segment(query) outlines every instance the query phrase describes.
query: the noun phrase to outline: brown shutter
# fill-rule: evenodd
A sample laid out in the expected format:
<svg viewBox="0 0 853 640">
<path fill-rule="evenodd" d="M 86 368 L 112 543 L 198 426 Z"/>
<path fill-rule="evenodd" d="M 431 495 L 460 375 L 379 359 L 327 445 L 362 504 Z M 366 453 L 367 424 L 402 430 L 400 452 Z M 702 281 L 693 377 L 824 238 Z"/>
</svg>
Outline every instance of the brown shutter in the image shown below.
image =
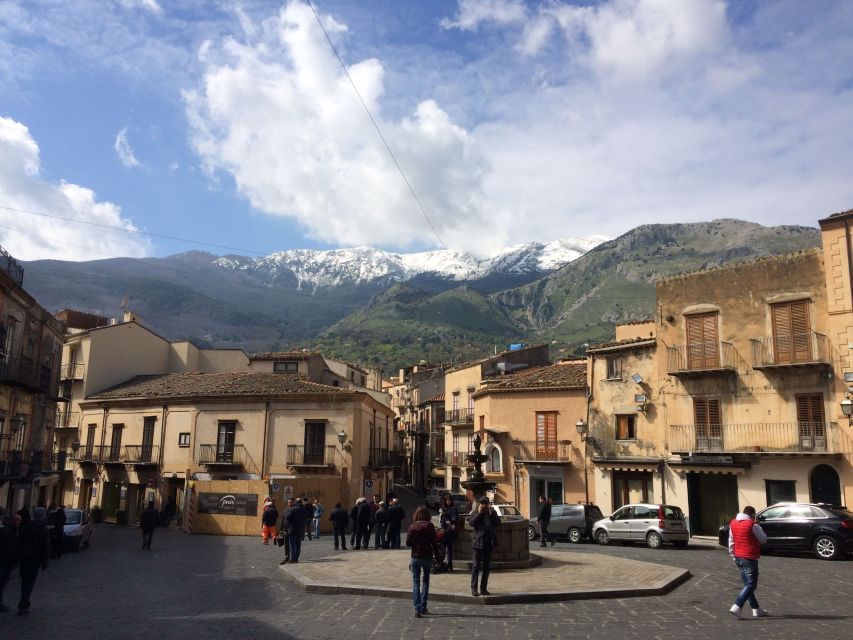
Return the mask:
<svg viewBox="0 0 853 640">
<path fill-rule="evenodd" d="M 687 316 L 687 333 L 688 369 L 713 369 L 719 367 L 718 313 L 699 314 Z"/>
<path fill-rule="evenodd" d="M 628 416 L 624 415 L 617 415 L 617 421 L 616 436 L 617 440 L 623 440 L 628 439 Z"/>
<path fill-rule="evenodd" d="M 809 319 L 809 301 L 799 301 L 791 303 L 778 304 L 771 307 L 775 363 L 782 364 L 793 362 L 806 362 L 812 360 L 811 345 L 811 335 Z"/>
<path fill-rule="evenodd" d="M 809 448 L 819 448 L 825 445 L 825 420 L 823 398 L 821 393 L 814 394 L 801 394 L 795 396 L 796 404 L 797 420 L 799 424 L 799 432 L 801 439 L 801 445 L 804 447 L 802 437 L 808 438 Z"/>
<path fill-rule="evenodd" d="M 537 459 L 556 459 L 557 421 L 557 414 L 552 412 L 536 413 L 536 447 Z"/>
</svg>

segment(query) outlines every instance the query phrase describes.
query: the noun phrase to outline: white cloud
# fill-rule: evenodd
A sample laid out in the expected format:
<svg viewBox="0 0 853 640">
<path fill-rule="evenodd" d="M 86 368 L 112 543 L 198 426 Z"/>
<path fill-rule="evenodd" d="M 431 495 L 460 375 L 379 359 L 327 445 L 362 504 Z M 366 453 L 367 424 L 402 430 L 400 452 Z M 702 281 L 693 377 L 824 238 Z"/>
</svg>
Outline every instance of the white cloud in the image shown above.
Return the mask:
<svg viewBox="0 0 853 640">
<path fill-rule="evenodd" d="M 48 258 L 70 260 L 87 260 L 118 256 L 144 256 L 148 247 L 147 243 L 132 235 L 121 231 L 35 215 L 26 212 L 36 212 L 131 230 L 135 229 L 132 223 L 121 215 L 121 207 L 109 202 L 99 202 L 92 190 L 69 182 L 52 183 L 42 177 L 39 147 L 25 125 L 9 118 L 0 117 L 0 244 L 17 258 L 24 260 Z"/>
<path fill-rule="evenodd" d="M 317 239 L 345 245 L 368 244 L 401 247 L 434 243 L 433 235 L 307 6 L 293 2 L 282 9 L 277 19 L 265 21 L 255 43 L 247 45 L 231 39 L 205 46 L 201 62 L 206 66 L 202 86 L 185 94 L 193 145 L 209 171 L 224 171 L 232 176 L 238 189 L 257 209 L 272 214 L 294 217 Z M 481 182 L 489 166 L 469 133 L 455 123 L 435 101 L 423 100 L 411 115 L 397 122 L 383 117 L 380 99 L 384 90 L 384 68 L 378 60 L 367 59 L 348 66 L 348 71 L 446 245 L 485 251 L 482 228 L 494 224 L 496 231 L 488 241 L 501 244 L 501 211 L 483 203 Z M 325 16 L 325 27 L 338 39 L 346 27 Z"/>
<path fill-rule="evenodd" d="M 451 20 L 446 19 L 441 21 L 441 26 L 446 29 L 475 30 L 483 23 L 491 23 L 499 25 L 504 25 L 521 22 L 526 18 L 527 10 L 522 0 L 460 0 L 457 15 Z"/>
<path fill-rule="evenodd" d="M 142 166 L 135 156 L 133 151 L 127 139 L 127 127 L 124 127 L 117 133 L 114 144 L 114 149 L 122 164 L 127 168 L 136 168 Z"/>
<path fill-rule="evenodd" d="M 162 8 L 156 0 L 121 0 L 122 5 L 130 9 L 141 8 L 154 14 L 159 15 L 163 12 Z"/>
</svg>

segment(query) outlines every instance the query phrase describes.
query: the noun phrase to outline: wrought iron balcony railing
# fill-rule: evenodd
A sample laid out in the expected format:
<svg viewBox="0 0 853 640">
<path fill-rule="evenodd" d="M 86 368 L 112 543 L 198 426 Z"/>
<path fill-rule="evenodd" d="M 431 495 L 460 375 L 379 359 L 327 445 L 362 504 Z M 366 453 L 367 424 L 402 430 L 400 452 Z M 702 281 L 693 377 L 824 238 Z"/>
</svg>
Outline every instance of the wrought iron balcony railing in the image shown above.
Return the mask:
<svg viewBox="0 0 853 640">
<path fill-rule="evenodd" d="M 732 372 L 736 371 L 736 353 L 732 344 L 727 342 L 698 342 L 685 345 L 672 346 L 667 348 L 667 356 L 668 374 L 673 375 L 695 375 Z"/>
<path fill-rule="evenodd" d="M 60 409 L 56 410 L 55 423 L 55 427 L 58 429 L 76 429 L 79 425 L 80 412 L 74 411 L 67 411 Z"/>
<path fill-rule="evenodd" d="M 246 462 L 246 453 L 244 445 L 240 444 L 201 444 L 199 448 L 199 464 L 211 466 L 217 465 L 244 466 Z"/>
<path fill-rule="evenodd" d="M 573 462 L 573 451 L 571 445 L 571 441 L 567 440 L 545 443 L 537 441 L 531 441 L 513 440 L 515 461 L 548 462 Z"/>
<path fill-rule="evenodd" d="M 807 333 L 751 339 L 753 367 L 757 369 L 776 367 L 811 365 L 828 365 L 830 361 L 830 346 L 828 338 L 822 334 L 812 331 Z"/>
<path fill-rule="evenodd" d="M 466 408 L 464 409 L 451 409 L 445 411 L 445 424 L 456 425 L 473 424 L 474 418 L 474 412 L 470 409 Z"/>
<path fill-rule="evenodd" d="M 816 422 L 797 422 L 781 423 L 705 424 L 670 425 L 668 429 L 668 447 L 671 452 L 767 452 L 774 453 L 797 452 L 835 452 L 835 427 L 832 423 Z"/>
<path fill-rule="evenodd" d="M 398 451 L 385 449 L 371 449 L 369 452 L 368 466 L 372 468 L 392 468 L 400 466 L 400 455 Z"/>
<path fill-rule="evenodd" d="M 287 445 L 286 465 L 295 467 L 300 466 L 332 467 L 335 465 L 336 449 L 335 445 L 327 445 L 318 451 L 309 449 L 307 452 L 303 445 Z"/>
<path fill-rule="evenodd" d="M 82 380 L 84 377 L 85 369 L 85 365 L 76 363 L 62 364 L 60 370 L 60 380 Z"/>
</svg>

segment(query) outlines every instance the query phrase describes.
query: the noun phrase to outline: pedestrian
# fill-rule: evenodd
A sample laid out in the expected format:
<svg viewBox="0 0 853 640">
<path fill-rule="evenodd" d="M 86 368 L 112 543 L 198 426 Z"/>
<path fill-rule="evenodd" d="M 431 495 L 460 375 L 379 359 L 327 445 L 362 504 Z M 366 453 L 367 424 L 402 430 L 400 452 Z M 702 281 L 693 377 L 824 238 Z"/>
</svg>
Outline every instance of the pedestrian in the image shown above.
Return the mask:
<svg viewBox="0 0 853 640">
<path fill-rule="evenodd" d="M 279 538 L 283 544 L 285 554 L 283 559 L 278 563 L 281 565 L 286 564 L 290 559 L 290 545 L 289 530 L 288 515 L 290 511 L 295 505 L 294 500 L 289 497 L 282 515 L 279 530 Z"/>
<path fill-rule="evenodd" d="M 320 538 L 320 525 L 322 516 L 324 512 L 324 508 L 319 499 L 315 499 L 313 507 L 313 526 L 315 538 L 318 539 Z"/>
<path fill-rule="evenodd" d="M 376 514 L 380 508 L 380 504 L 378 496 L 374 495 L 369 502 L 371 510 L 371 518 L 370 523 L 368 529 L 368 542 L 373 536 L 374 530 L 376 525 L 375 524 Z"/>
<path fill-rule="evenodd" d="M 274 502 L 272 500 L 265 503 L 262 515 L 262 532 L 263 544 L 268 545 L 270 539 L 275 539 L 277 534 L 276 527 L 277 521 L 278 523 L 279 514 Z"/>
<path fill-rule="evenodd" d="M 349 516 L 351 523 L 350 548 L 355 549 L 355 544 L 357 528 L 357 518 L 358 510 L 360 503 L 360 498 L 356 500 L 354 505 L 350 511 Z"/>
<path fill-rule="evenodd" d="M 496 529 L 500 524 L 500 519 L 491 507 L 488 498 L 484 496 L 479 499 L 478 508 L 470 513 L 467 520 L 474 530 L 471 543 L 473 557 L 471 579 L 471 591 L 473 596 L 484 595 L 491 595 L 487 588 L 492 554 L 497 542 L 496 535 Z M 478 589 L 478 577 L 479 579 L 479 592 Z"/>
<path fill-rule="evenodd" d="M 157 511 L 154 506 L 154 501 L 150 500 L 147 507 L 143 511 L 140 518 L 140 528 L 142 531 L 142 549 L 150 550 L 153 536 L 159 522 L 159 516 Z"/>
<path fill-rule="evenodd" d="M 57 558 L 61 558 L 64 538 L 64 529 L 67 519 L 63 505 L 60 505 L 54 512 L 53 516 L 52 541 L 52 555 Z"/>
<path fill-rule="evenodd" d="M 386 532 L 388 521 L 388 511 L 385 501 L 379 503 L 379 508 L 374 515 L 374 549 L 387 548 L 388 545 L 386 537 Z"/>
<path fill-rule="evenodd" d="M 447 567 L 449 571 L 453 571 L 453 543 L 457 536 L 457 530 L 459 513 L 453 501 L 451 494 L 448 493 L 443 496 L 440 512 L 440 526 L 444 532 L 443 542 L 446 552 Z"/>
<path fill-rule="evenodd" d="M 402 523 L 406 516 L 405 511 L 397 498 L 392 498 L 388 511 L 388 527 L 387 536 L 390 548 L 395 549 L 400 549 L 401 543 L 401 533 Z"/>
<path fill-rule="evenodd" d="M 413 517 L 413 522 L 407 531 L 406 544 L 411 550 L 410 569 L 413 581 L 412 592 L 415 617 L 419 618 L 428 613 L 427 607 L 430 575 L 433 557 L 440 557 L 435 527 L 431 521 L 429 510 L 422 506 L 417 508 Z"/>
<path fill-rule="evenodd" d="M 355 549 L 358 550 L 364 548 L 365 550 L 369 548 L 369 536 L 370 526 L 372 519 L 372 509 L 365 497 L 360 497 L 356 519 L 356 536 Z"/>
<path fill-rule="evenodd" d="M 349 518 L 348 514 L 339 501 L 332 511 L 329 519 L 332 523 L 334 540 L 334 549 L 338 551 L 340 543 L 343 550 L 347 550 L 346 537 L 346 530 Z"/>
<path fill-rule="evenodd" d="M 311 533 L 314 510 L 314 507 L 307 495 L 302 497 L 302 504 L 305 515 L 304 538 L 310 541 L 312 536 Z"/>
<path fill-rule="evenodd" d="M 305 534 L 305 529 L 307 520 L 305 507 L 301 499 L 296 499 L 295 504 L 287 509 L 285 516 L 287 523 L 288 535 L 288 539 L 290 546 L 290 552 L 289 563 L 298 563 L 300 558 L 302 541 Z"/>
<path fill-rule="evenodd" d="M 545 497 L 540 495 L 538 499 L 539 503 L 539 511 L 537 521 L 540 531 L 540 547 L 546 547 L 546 542 L 550 542 L 552 547 L 555 545 L 556 537 L 549 533 L 548 529 L 551 517 L 553 500 L 549 495 L 546 501 Z"/>
<path fill-rule="evenodd" d="M 46 511 L 43 507 L 39 507 L 34 511 L 32 520 L 27 509 L 21 509 L 18 513 L 22 519 L 19 531 L 19 571 L 21 583 L 21 596 L 18 607 L 18 615 L 24 615 L 28 613 L 31 604 L 30 599 L 38 574 L 39 568 L 45 571 L 48 565 L 49 547 L 49 532 L 44 522 Z"/>
<path fill-rule="evenodd" d="M 21 516 L 18 514 L 14 514 L 6 519 L 7 520 L 0 532 L 0 612 L 6 612 L 11 609 L 3 604 L 3 594 L 5 587 L 8 582 L 15 567 L 18 565 L 20 557 L 20 536 Z"/>
<path fill-rule="evenodd" d="M 767 542 L 767 536 L 759 524 L 755 520 L 755 507 L 747 506 L 730 523 L 728 546 L 729 552 L 739 569 L 744 585 L 729 611 L 740 620 L 743 604 L 748 601 L 754 617 L 767 617 L 770 613 L 760 607 L 755 594 L 758 584 L 759 571 L 758 562 L 760 555 L 760 545 Z"/>
</svg>

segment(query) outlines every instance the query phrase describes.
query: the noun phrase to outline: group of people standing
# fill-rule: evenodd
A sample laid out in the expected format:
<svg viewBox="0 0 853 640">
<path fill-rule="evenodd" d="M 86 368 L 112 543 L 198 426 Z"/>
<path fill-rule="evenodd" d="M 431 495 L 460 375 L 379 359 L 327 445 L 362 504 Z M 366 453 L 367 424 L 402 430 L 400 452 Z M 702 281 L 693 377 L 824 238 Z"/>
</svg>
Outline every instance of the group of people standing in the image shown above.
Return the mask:
<svg viewBox="0 0 853 640">
<path fill-rule="evenodd" d="M 272 540 L 274 544 L 283 546 L 285 550 L 285 557 L 279 564 L 284 564 L 289 562 L 297 563 L 301 554 L 301 547 L 303 539 L 320 538 L 320 522 L 324 509 L 318 498 L 313 503 L 306 497 L 287 500 L 284 512 L 280 515 L 274 501 L 270 496 L 265 499 L 261 520 L 261 532 L 263 544 L 267 545 Z"/>
<path fill-rule="evenodd" d="M 343 550 L 347 550 L 345 537 L 347 523 L 351 524 L 350 544 L 354 550 L 369 549 L 372 539 L 374 549 L 399 549 L 401 545 L 401 537 L 402 523 L 406 516 L 405 510 L 399 503 L 398 499 L 392 498 L 387 501 L 379 501 L 375 495 L 370 501 L 364 497 L 357 499 L 348 516 L 346 522 L 338 513 L 336 525 L 335 518 L 331 518 L 336 535 L 335 544 L 335 549 L 338 549 L 337 537 L 341 536 Z M 338 503 L 337 508 L 343 508 Z"/>
<path fill-rule="evenodd" d="M 29 613 L 31 596 L 39 571 L 47 568 L 51 544 L 49 531 L 45 521 L 47 510 L 43 507 L 37 507 L 31 516 L 28 509 L 23 509 L 7 518 L 0 532 L 0 612 L 11 611 L 3 602 L 3 592 L 16 566 L 19 571 L 21 586 L 21 593 L 18 605 L 18 616 Z"/>
</svg>

